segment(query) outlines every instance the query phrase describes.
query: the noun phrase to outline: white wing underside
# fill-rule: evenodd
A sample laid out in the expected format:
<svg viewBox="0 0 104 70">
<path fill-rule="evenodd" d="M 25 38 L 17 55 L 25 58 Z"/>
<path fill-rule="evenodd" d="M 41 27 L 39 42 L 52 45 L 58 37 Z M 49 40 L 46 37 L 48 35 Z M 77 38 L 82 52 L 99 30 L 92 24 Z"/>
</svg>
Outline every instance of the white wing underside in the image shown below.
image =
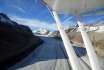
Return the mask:
<svg viewBox="0 0 104 70">
<path fill-rule="evenodd" d="M 59 14 L 73 14 L 87 12 L 92 10 L 101 9 L 99 8 L 104 8 L 104 0 L 41 0 L 45 2 L 45 4 L 46 4 L 53 10 L 54 10 Z"/>
</svg>

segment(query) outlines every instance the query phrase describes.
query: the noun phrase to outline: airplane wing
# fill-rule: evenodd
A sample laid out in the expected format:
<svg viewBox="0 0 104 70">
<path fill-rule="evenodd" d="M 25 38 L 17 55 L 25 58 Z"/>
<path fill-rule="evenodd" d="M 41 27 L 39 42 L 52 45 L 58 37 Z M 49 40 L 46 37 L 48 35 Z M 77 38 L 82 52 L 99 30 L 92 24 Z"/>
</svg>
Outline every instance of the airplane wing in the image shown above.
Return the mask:
<svg viewBox="0 0 104 70">
<path fill-rule="evenodd" d="M 101 9 L 99 8 L 104 8 L 104 0 L 42 0 L 40 1 L 49 7 L 53 10 L 54 10 L 59 14 L 73 14 L 87 12 L 92 10 Z"/>
</svg>

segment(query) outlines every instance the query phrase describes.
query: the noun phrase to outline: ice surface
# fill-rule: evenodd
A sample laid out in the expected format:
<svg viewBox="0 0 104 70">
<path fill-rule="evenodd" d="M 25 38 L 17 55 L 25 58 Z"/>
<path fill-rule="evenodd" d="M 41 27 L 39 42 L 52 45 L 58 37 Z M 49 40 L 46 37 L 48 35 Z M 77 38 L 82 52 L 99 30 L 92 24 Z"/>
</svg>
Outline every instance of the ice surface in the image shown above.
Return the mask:
<svg viewBox="0 0 104 70">
<path fill-rule="evenodd" d="M 68 59 L 67 54 L 64 47 L 63 42 L 49 37 L 46 35 L 41 35 L 39 36 L 43 41 L 44 39 L 44 44 L 40 45 L 36 50 L 33 51 L 35 52 L 33 52 L 27 57 L 21 61 L 10 68 L 7 70 L 72 70 L 69 59 L 70 59 L 71 55 Z M 85 49 L 79 46 L 73 44 L 73 47 L 75 51 L 82 66 L 83 70 L 91 70 L 91 66 L 89 60 Z"/>
</svg>

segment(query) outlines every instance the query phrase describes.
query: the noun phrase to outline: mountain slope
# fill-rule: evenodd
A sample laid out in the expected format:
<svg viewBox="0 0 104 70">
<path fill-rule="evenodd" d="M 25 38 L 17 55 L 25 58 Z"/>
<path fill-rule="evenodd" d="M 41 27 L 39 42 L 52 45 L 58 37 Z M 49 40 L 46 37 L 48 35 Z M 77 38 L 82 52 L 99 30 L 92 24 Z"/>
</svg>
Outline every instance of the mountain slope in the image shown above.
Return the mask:
<svg viewBox="0 0 104 70">
<path fill-rule="evenodd" d="M 95 25 L 93 24 L 89 24 L 85 25 L 86 30 L 89 36 L 93 46 L 94 46 L 94 47 L 96 51 L 99 55 L 104 56 L 104 21 L 101 22 Z M 78 27 L 72 26 L 74 27 L 69 27 L 66 31 L 67 34 L 70 40 L 74 43 L 78 45 L 80 45 L 84 47 L 84 45 L 82 37 L 80 33 L 80 31 Z M 49 36 L 57 38 L 57 36 L 59 40 L 60 35 L 58 31 L 56 31 L 54 32 Z"/>
<path fill-rule="evenodd" d="M 19 24 L 15 22 L 10 20 L 6 14 L 2 13 L 0 13 L 0 70 L 3 70 L 1 69 L 6 70 L 4 69 L 12 65 L 20 60 L 26 56 L 33 50 L 36 48 L 37 48 L 38 45 L 42 44 L 43 41 L 37 37 L 35 36 L 34 35 L 31 30 L 28 26 L 20 25 Z"/>
</svg>

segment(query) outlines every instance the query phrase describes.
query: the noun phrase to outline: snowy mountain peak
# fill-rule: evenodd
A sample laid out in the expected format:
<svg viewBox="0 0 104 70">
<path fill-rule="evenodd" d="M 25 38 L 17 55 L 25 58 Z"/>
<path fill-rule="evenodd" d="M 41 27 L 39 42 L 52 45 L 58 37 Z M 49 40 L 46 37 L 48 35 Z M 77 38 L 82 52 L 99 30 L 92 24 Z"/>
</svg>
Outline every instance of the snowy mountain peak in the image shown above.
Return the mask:
<svg viewBox="0 0 104 70">
<path fill-rule="evenodd" d="M 100 32 L 98 33 L 104 32 L 104 21 L 102 21 L 97 24 L 87 24 L 84 26 L 87 32 L 91 31 Z M 68 32 L 74 32 L 72 31 L 80 32 L 80 28 L 78 27 L 72 26 L 74 27 L 70 27 L 65 31 Z"/>
<path fill-rule="evenodd" d="M 34 30 L 33 33 L 36 34 L 45 34 L 43 35 L 48 34 L 49 34 L 49 31 L 47 29 L 43 28 L 39 28 L 38 30 Z"/>
<path fill-rule="evenodd" d="M 13 25 L 12 21 L 11 21 L 7 15 L 3 13 L 0 13 L 0 21 L 3 22 L 8 23 Z"/>
<path fill-rule="evenodd" d="M 40 28 L 37 30 L 40 30 L 49 31 L 44 28 Z"/>
</svg>

